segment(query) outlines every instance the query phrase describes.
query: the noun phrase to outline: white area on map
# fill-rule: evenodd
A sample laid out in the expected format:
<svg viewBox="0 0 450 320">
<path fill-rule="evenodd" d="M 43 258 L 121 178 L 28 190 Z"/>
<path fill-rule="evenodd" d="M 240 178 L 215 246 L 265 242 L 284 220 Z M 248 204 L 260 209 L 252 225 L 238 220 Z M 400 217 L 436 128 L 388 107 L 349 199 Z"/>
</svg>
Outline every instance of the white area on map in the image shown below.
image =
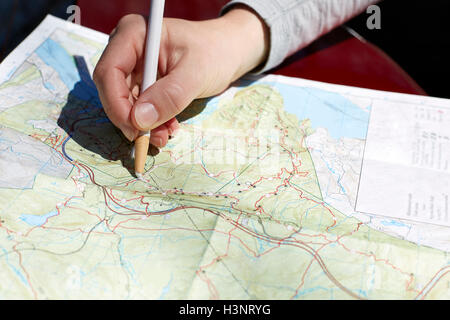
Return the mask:
<svg viewBox="0 0 450 320">
<path fill-rule="evenodd" d="M 17 86 L 12 85 L 2 88 L 1 93 L 1 97 L 0 112 L 10 107 L 27 102 L 32 100 L 36 100 L 36 92 L 39 92 L 40 94 L 39 98 L 43 101 L 54 100 L 54 95 L 50 91 L 46 90 L 40 77 L 36 77 L 21 85 L 22 91 L 17 95 Z M 28 62 L 21 66 L 22 69 L 26 69 L 30 70 L 34 67 Z M 16 79 L 12 76 L 12 81 L 17 80 L 20 84 L 20 79 Z M 19 74 L 21 70 L 19 69 Z"/>
<path fill-rule="evenodd" d="M 329 136 L 327 130 L 323 128 L 319 128 L 311 135 L 306 138 L 306 144 L 312 156 L 324 200 L 343 212 L 352 212 L 356 201 L 356 195 L 361 167 L 361 163 L 364 147 L 364 141 L 360 139 L 344 138 L 336 140 Z"/>
<path fill-rule="evenodd" d="M 7 128 L 0 128 L 0 148 L 1 152 L 0 163 L 0 188 L 32 188 L 34 182 L 35 176 L 39 173 L 61 178 L 66 178 L 69 174 L 73 166 L 62 159 L 62 156 L 53 149 L 33 138 L 11 129 Z"/>
<path fill-rule="evenodd" d="M 365 151 L 357 204 L 356 208 L 358 211 L 417 221 L 450 226 L 449 200 L 450 190 L 450 102 L 444 101 L 438 106 L 414 105 L 389 101 L 377 101 L 373 106 Z"/>
</svg>

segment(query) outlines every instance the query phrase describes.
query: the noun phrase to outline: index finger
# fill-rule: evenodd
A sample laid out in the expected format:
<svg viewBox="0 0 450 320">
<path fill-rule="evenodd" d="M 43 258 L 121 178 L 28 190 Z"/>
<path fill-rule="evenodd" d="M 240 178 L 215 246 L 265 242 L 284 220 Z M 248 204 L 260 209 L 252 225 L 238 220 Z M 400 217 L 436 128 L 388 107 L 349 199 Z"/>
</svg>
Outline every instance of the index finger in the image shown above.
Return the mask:
<svg viewBox="0 0 450 320">
<path fill-rule="evenodd" d="M 93 78 L 98 90 L 99 96 L 105 111 L 111 122 L 119 128 L 129 140 L 133 141 L 138 131 L 132 125 L 130 119 L 130 113 L 132 108 L 131 81 L 131 75 L 138 65 L 143 55 L 146 29 L 146 23 L 144 17 L 137 15 L 128 15 L 121 19 L 118 24 L 94 71 Z"/>
</svg>

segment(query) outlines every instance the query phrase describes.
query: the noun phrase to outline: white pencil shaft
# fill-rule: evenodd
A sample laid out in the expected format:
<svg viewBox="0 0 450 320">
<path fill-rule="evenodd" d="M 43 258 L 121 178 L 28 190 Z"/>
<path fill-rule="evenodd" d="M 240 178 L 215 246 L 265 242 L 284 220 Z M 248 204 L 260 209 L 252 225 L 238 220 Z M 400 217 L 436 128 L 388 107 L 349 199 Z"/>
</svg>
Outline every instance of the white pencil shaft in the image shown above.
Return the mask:
<svg viewBox="0 0 450 320">
<path fill-rule="evenodd" d="M 160 44 L 163 17 L 165 0 L 151 0 L 150 9 L 147 32 L 146 39 L 145 57 L 144 64 L 143 81 L 141 87 L 141 93 L 145 91 L 149 87 L 156 81 L 158 67 L 158 63 Z M 141 132 L 140 135 L 149 135 L 151 132 Z"/>
<path fill-rule="evenodd" d="M 160 43 L 165 0 L 153 0 L 151 1 L 146 42 L 145 57 L 143 82 L 141 86 L 142 92 L 152 85 L 156 80 L 158 66 L 158 62 Z"/>
</svg>

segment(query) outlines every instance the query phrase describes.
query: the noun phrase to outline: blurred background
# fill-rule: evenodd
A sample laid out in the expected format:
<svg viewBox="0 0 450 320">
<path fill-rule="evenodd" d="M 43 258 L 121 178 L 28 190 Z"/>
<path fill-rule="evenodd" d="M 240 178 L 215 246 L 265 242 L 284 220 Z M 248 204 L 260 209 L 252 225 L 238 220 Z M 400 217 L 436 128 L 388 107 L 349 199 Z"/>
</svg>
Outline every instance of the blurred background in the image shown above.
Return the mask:
<svg viewBox="0 0 450 320">
<path fill-rule="evenodd" d="M 295 55 L 273 73 L 303 77 L 315 80 L 393 91 L 450 98 L 450 89 L 448 77 L 450 69 L 450 23 L 450 0 L 384 0 L 378 4 L 381 9 L 381 30 L 369 30 L 366 25 L 368 14 L 364 13 L 351 20 L 342 28 L 331 33 Z M 0 0 L 0 62 L 41 22 L 48 13 L 66 20 L 72 14 L 66 13 L 68 6 L 75 4 L 81 7 L 81 24 L 109 34 L 120 17 L 128 13 L 146 14 L 149 5 L 147 0 L 91 0 L 87 1 L 55 0 Z M 216 17 L 227 0 L 166 0 L 165 16 L 198 20 Z M 367 40 L 362 42 L 353 36 L 349 28 Z"/>
</svg>

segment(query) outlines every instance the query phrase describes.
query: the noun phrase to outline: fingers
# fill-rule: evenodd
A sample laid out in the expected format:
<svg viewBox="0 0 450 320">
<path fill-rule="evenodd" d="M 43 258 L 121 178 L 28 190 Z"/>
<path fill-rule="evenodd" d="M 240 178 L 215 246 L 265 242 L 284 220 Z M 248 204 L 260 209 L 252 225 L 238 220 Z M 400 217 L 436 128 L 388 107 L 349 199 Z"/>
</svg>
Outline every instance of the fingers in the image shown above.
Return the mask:
<svg viewBox="0 0 450 320">
<path fill-rule="evenodd" d="M 131 120 L 134 126 L 142 131 L 154 129 L 173 118 L 187 107 L 198 95 L 201 88 L 198 84 L 198 80 L 192 67 L 186 64 L 180 64 L 167 75 L 161 78 L 150 87 L 142 93 L 134 105 L 131 112 Z"/>
<path fill-rule="evenodd" d="M 172 119 L 168 121 L 165 123 L 168 129 L 168 134 L 170 139 L 170 136 L 174 136 L 178 130 L 179 128 L 179 123 L 177 119 L 176 118 L 172 118 Z"/>
<path fill-rule="evenodd" d="M 177 120 L 173 117 L 172 119 L 163 124 L 156 128 L 151 131 L 150 142 L 150 143 L 159 148 L 164 147 L 167 143 L 169 138 L 174 135 L 179 128 L 179 124 Z"/>
<path fill-rule="evenodd" d="M 128 15 L 121 19 L 111 36 L 110 41 L 104 51 L 94 71 L 93 79 L 97 87 L 100 99 L 107 115 L 113 124 L 117 126 L 130 141 L 134 140 L 137 134 L 137 130 L 132 124 L 130 118 L 130 113 L 132 109 L 133 100 L 131 92 L 133 84 L 130 76 L 140 63 L 144 52 L 146 25 L 145 19 L 138 15 Z"/>
</svg>

